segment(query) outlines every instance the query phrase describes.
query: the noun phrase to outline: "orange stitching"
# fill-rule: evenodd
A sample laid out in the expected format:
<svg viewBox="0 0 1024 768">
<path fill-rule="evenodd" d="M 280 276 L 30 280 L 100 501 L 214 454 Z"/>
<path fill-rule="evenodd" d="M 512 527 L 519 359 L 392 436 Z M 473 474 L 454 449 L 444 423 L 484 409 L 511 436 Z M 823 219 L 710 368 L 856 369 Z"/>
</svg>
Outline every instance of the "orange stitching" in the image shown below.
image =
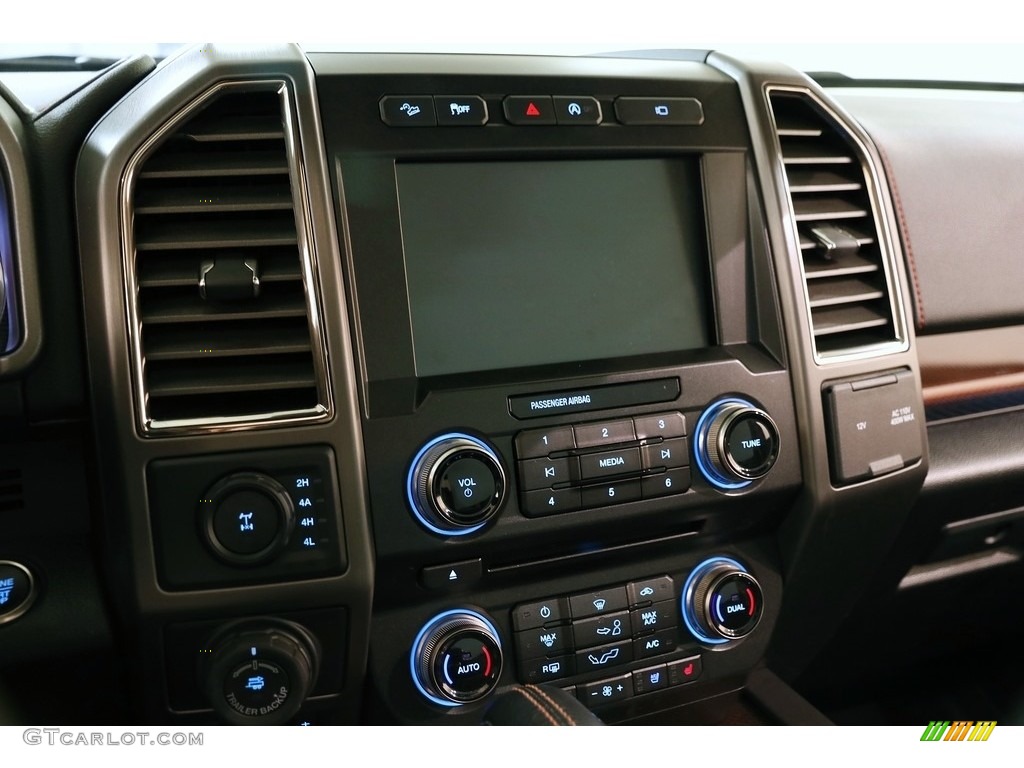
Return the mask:
<svg viewBox="0 0 1024 768">
<path fill-rule="evenodd" d="M 550 706 L 560 713 L 567 723 L 575 723 L 574 718 L 549 695 L 542 688 L 535 686 L 528 686 L 531 690 L 548 701 Z"/>
<path fill-rule="evenodd" d="M 902 233 L 911 272 L 913 287 L 917 305 L 919 330 L 926 326 L 923 296 L 920 289 L 917 266 L 911 242 L 901 197 L 895 175 L 888 157 L 883 147 L 876 143 L 877 147 L 888 177 L 893 198 L 896 205 L 900 228 Z"/>
<path fill-rule="evenodd" d="M 559 724 L 549 712 L 545 710 L 543 706 L 526 687 L 521 688 L 516 688 L 515 690 L 523 695 L 534 707 L 538 711 L 549 721 L 550 725 L 557 726 Z"/>
</svg>

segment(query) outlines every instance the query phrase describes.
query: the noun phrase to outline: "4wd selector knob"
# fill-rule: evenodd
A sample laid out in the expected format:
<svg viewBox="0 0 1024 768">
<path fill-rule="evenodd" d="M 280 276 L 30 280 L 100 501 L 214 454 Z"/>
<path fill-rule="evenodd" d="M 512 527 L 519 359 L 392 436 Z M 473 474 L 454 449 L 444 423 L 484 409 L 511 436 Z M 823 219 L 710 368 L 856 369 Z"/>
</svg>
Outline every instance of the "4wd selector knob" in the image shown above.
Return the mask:
<svg viewBox="0 0 1024 768">
<path fill-rule="evenodd" d="M 702 415 L 697 424 L 696 460 L 700 471 L 711 484 L 724 490 L 737 490 L 768 474 L 777 459 L 779 450 L 779 432 L 774 422 L 768 414 L 751 403 L 738 398 L 728 398 L 713 403 Z"/>
<path fill-rule="evenodd" d="M 502 669 L 503 658 L 499 635 L 493 624 L 481 614 L 469 609 L 456 609 L 437 615 L 422 628 L 414 641 L 410 655 L 410 668 L 416 688 L 432 702 L 451 707 L 479 701 L 488 695 L 497 685 Z"/>
<path fill-rule="evenodd" d="M 212 551 L 219 559 L 233 565 L 258 565 L 269 561 L 281 552 L 287 544 L 295 523 L 294 505 L 286 490 L 273 478 L 258 472 L 238 472 L 223 478 L 207 490 L 200 502 L 200 526 L 201 534 Z"/>
<path fill-rule="evenodd" d="M 684 585 L 681 599 L 684 622 L 692 634 L 704 643 L 719 644 L 743 637 L 751 632 L 759 622 L 763 612 L 763 596 L 760 586 L 754 577 L 748 573 L 743 565 L 733 559 L 719 556 L 704 561 L 693 570 Z"/>
<path fill-rule="evenodd" d="M 465 535 L 479 530 L 499 509 L 505 498 L 506 478 L 501 462 L 494 450 L 477 438 L 459 433 L 449 433 L 431 440 L 417 453 L 410 468 L 407 483 L 407 495 L 412 510 L 418 521 L 430 531 L 447 536 Z"/>
</svg>

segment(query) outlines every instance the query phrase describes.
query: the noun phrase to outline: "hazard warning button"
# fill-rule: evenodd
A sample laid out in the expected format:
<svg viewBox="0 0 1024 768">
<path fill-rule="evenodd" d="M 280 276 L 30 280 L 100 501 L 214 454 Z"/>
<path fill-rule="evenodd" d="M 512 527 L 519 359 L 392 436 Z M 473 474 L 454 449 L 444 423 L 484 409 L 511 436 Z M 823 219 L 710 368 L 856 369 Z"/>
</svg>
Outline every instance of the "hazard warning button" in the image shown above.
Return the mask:
<svg viewBox="0 0 1024 768">
<path fill-rule="evenodd" d="M 551 96 L 526 96 L 512 95 L 504 99 L 504 110 L 507 120 L 514 125 L 555 125 L 556 119 Z"/>
</svg>

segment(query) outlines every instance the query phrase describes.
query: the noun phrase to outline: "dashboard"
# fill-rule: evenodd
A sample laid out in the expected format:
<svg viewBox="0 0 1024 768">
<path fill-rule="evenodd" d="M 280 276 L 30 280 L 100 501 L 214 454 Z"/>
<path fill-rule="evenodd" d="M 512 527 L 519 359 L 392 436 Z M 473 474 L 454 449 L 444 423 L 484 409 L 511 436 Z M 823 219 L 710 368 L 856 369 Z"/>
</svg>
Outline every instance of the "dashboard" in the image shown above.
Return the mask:
<svg viewBox="0 0 1024 768">
<path fill-rule="evenodd" d="M 1020 156 L 1019 93 L 964 119 L 959 95 L 914 91 L 937 131 L 905 119 L 907 88 L 854 87 L 705 50 L 577 57 L 349 53 L 206 45 L 185 49 L 158 63 L 140 56 L 106 68 L 52 106 L 29 108 L 13 90 L 0 93 L 4 217 L 0 392 L 6 433 L 0 465 L 0 678 L 10 693 L 11 721 L 91 717 L 107 722 L 274 724 L 474 724 L 515 685 L 558 687 L 609 723 L 723 722 L 736 713 L 766 723 L 826 722 L 817 704 L 842 711 L 863 647 L 877 648 L 872 612 L 931 628 L 943 626 L 941 590 L 1017 574 L 1021 533 L 1016 454 L 991 431 L 1013 434 L 1019 388 L 998 344 L 988 365 L 964 366 L 956 331 L 1011 328 L 1019 319 L 1019 276 L 963 278 L 950 247 L 952 209 L 977 213 L 976 237 L 1019 223 L 1012 191 L 995 202 L 997 152 L 972 163 L 967 189 L 938 193 L 937 157 L 990 129 Z M 81 703 L 70 690 L 115 679 L 121 694 Z M 41 678 L 68 694 L 59 706 L 32 696 Z M 875 650 L 879 668 L 905 669 L 904 655 Z"/>
</svg>

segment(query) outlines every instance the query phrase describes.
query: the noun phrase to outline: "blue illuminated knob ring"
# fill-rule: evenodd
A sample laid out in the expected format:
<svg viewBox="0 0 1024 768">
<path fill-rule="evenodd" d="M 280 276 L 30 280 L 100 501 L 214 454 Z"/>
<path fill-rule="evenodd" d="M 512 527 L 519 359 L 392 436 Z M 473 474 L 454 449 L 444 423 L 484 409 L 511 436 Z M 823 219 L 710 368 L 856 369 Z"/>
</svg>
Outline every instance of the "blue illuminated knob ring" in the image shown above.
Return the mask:
<svg viewBox="0 0 1024 768">
<path fill-rule="evenodd" d="M 409 658 L 410 672 L 414 685 L 421 695 L 433 703 L 450 708 L 470 704 L 486 698 L 498 684 L 503 667 L 503 656 L 500 635 L 492 622 L 482 614 L 472 609 L 463 608 L 449 610 L 436 615 L 421 628 L 412 645 Z"/>
<path fill-rule="evenodd" d="M 778 458 L 780 441 L 778 428 L 768 413 L 743 398 L 729 397 L 712 403 L 702 414 L 696 426 L 695 458 L 698 469 L 708 482 L 719 489 L 727 491 L 741 490 L 768 474 Z"/>
<path fill-rule="evenodd" d="M 716 556 L 703 561 L 690 573 L 684 585 L 681 597 L 681 610 L 686 628 L 701 642 L 711 645 L 721 645 L 744 637 L 752 632 L 760 622 L 764 608 L 763 592 L 758 582 L 739 561 L 723 556 Z"/>
</svg>

